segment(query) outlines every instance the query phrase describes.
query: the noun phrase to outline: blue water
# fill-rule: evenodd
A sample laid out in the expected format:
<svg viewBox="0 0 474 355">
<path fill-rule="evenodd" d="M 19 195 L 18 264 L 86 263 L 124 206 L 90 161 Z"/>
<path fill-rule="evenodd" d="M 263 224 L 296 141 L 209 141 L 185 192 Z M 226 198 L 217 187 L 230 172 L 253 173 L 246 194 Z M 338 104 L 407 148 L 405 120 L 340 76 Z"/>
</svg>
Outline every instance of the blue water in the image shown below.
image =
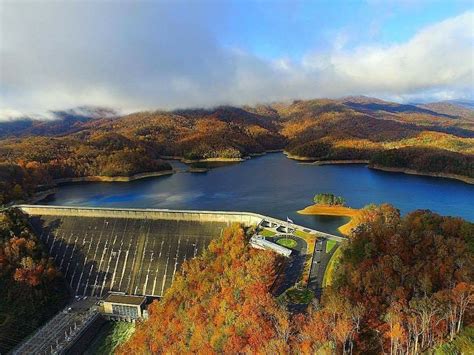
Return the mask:
<svg viewBox="0 0 474 355">
<path fill-rule="evenodd" d="M 474 222 L 474 186 L 453 180 L 376 171 L 361 165 L 331 165 L 317 166 L 304 164 L 288 159 L 281 153 L 272 153 L 261 157 L 253 158 L 243 163 L 221 166 L 204 173 L 179 173 L 168 176 L 157 177 L 126 183 L 88 183 L 65 185 L 60 187 L 55 195 L 42 203 L 63 205 L 117 207 L 252 211 L 283 219 L 288 216 L 297 223 L 333 233 L 347 219 L 338 217 L 301 216 L 295 212 L 312 203 L 312 197 L 319 192 L 333 193 L 344 197 L 349 206 L 358 208 L 371 203 L 391 203 L 405 213 L 417 209 L 429 209 L 444 215 L 460 216 Z"/>
</svg>

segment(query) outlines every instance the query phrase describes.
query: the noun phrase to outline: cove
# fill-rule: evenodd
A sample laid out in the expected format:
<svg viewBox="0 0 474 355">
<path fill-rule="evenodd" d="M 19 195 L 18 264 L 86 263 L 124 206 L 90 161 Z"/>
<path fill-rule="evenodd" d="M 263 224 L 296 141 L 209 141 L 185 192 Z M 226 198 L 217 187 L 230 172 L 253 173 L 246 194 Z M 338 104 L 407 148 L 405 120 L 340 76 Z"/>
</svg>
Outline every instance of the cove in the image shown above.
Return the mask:
<svg viewBox="0 0 474 355">
<path fill-rule="evenodd" d="M 253 158 L 242 163 L 211 165 L 206 165 L 212 169 L 204 173 L 178 173 L 166 176 L 155 177 L 123 183 L 119 182 L 108 183 L 98 182 L 78 183 L 60 186 L 55 194 L 39 203 L 55 205 L 137 208 L 155 208 L 238 211 L 249 211 L 284 219 L 288 216 L 296 223 L 334 234 L 338 226 L 345 224 L 346 218 L 300 215 L 295 212 L 312 203 L 312 198 L 316 193 L 325 192 L 343 196 L 351 207 L 359 208 L 371 203 L 391 203 L 405 213 L 418 209 L 429 209 L 440 214 L 462 217 L 470 221 L 474 221 L 474 186 L 454 180 L 372 170 L 363 165 L 314 165 L 302 164 L 287 158 L 281 153 L 271 153 L 263 156 Z M 174 167 L 183 169 L 184 163 L 173 162 Z"/>
</svg>

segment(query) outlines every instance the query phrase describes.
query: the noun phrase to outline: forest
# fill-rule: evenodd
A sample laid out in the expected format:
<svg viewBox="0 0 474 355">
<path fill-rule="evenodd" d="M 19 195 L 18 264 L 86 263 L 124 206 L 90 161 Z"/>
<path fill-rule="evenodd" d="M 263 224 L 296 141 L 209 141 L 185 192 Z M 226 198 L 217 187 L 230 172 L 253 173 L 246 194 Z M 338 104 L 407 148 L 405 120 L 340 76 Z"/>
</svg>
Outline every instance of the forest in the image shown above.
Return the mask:
<svg viewBox="0 0 474 355">
<path fill-rule="evenodd" d="M 26 218 L 18 209 L 8 209 L 0 212 L 0 353 L 6 353 L 26 336 L 35 330 L 64 306 L 68 298 L 68 293 L 66 285 L 61 275 L 35 235 L 28 226 Z"/>
<path fill-rule="evenodd" d="M 371 158 L 370 163 L 373 166 L 397 168 L 403 168 L 412 169 L 420 172 L 456 174 L 474 178 L 474 159 L 470 156 L 456 152 L 452 152 L 440 149 L 430 149 L 415 147 L 405 147 L 407 148 L 385 150 L 377 153 Z"/>
<path fill-rule="evenodd" d="M 353 349 L 363 353 L 383 350 L 388 353 L 401 354 L 422 352 L 435 348 L 447 340 L 452 340 L 466 326 L 473 326 L 474 286 L 473 282 L 474 260 L 474 225 L 459 218 L 444 217 L 428 211 L 420 210 L 401 217 L 399 211 L 390 205 L 367 206 L 358 217 L 359 225 L 347 243 L 342 246 L 342 256 L 335 271 L 336 281 L 324 292 L 322 313 L 318 316 L 331 318 L 331 312 L 349 310 L 349 324 L 341 334 L 339 346 L 346 351 Z M 338 331 L 329 329 L 319 341 L 308 335 L 307 345 L 313 350 L 332 337 L 336 340 Z M 316 323 L 311 328 L 304 328 L 315 332 Z M 305 315 L 306 322 L 314 320 Z"/>
<path fill-rule="evenodd" d="M 377 353 L 406 354 L 419 353 L 449 346 L 456 353 L 469 353 L 474 350 L 472 342 L 455 342 L 474 326 L 474 287 L 473 283 L 474 259 L 474 225 L 459 218 L 445 217 L 423 210 L 415 211 L 403 217 L 397 209 L 389 205 L 365 207 L 358 218 L 358 226 L 349 240 L 342 245 L 334 283 L 324 290 L 321 301 L 314 300 L 305 312 L 292 312 L 272 294 L 272 283 L 275 278 L 275 265 L 281 261 L 271 252 L 248 249 L 246 232 L 238 225 L 226 230 L 222 237 L 214 241 L 203 255 L 187 262 L 164 298 L 151 304 L 149 319 L 139 324 L 132 338 L 119 349 L 118 354 L 137 353 L 233 353 L 237 352 L 262 353 Z"/>
<path fill-rule="evenodd" d="M 313 200 L 315 204 L 325 205 L 334 206 L 344 206 L 345 204 L 345 199 L 341 196 L 335 196 L 334 194 L 326 193 L 319 193 L 314 196 Z"/>
<path fill-rule="evenodd" d="M 291 157 L 318 160 L 367 160 L 373 166 L 405 168 L 415 168 L 423 172 L 457 174 L 474 178 L 474 111 L 452 105 L 435 105 L 421 106 L 397 104 L 364 97 L 350 97 L 338 100 L 319 99 L 243 107 L 219 107 L 212 109 L 195 109 L 168 111 L 140 112 L 122 116 L 99 111 L 90 117 L 63 115 L 59 120 L 6 122 L 0 123 L 0 204 L 27 198 L 36 190 L 52 184 L 54 179 L 91 176 L 128 176 L 139 173 L 169 170 L 171 166 L 161 159 L 171 157 L 192 160 L 215 158 L 243 158 L 273 150 L 285 150 Z"/>
<path fill-rule="evenodd" d="M 220 238 L 213 240 L 204 254 L 188 261 L 183 264 L 180 275 L 176 277 L 171 287 L 160 301 L 155 301 L 149 308 L 149 320 L 139 325 L 130 340 L 119 349 L 118 354 L 167 353 L 199 353 L 203 354 L 226 353 L 279 353 L 289 351 L 288 341 L 291 332 L 289 315 L 270 293 L 271 287 L 275 280 L 277 265 L 282 261 L 273 252 L 250 249 L 245 231 L 237 224 L 225 230 Z"/>
<path fill-rule="evenodd" d="M 134 142 L 121 135 L 113 133 L 106 133 L 84 141 L 61 137 L 32 137 L 22 140 L 15 139 L 2 141 L 0 147 L 0 155 L 3 159 L 0 163 L 0 205 L 13 200 L 22 200 L 27 198 L 39 189 L 53 185 L 54 179 L 93 176 L 129 176 L 140 173 L 170 170 L 171 166 L 159 158 L 157 153 L 149 147 L 139 142 Z"/>
</svg>

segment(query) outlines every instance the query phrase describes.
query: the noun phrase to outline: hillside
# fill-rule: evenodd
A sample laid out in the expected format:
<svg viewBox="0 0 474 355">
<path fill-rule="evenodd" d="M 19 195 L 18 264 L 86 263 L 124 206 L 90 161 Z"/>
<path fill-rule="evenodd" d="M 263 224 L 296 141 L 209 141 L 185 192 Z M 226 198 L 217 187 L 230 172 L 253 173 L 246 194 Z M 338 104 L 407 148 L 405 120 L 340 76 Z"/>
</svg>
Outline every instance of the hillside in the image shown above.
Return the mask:
<svg viewBox="0 0 474 355">
<path fill-rule="evenodd" d="M 140 112 L 118 117 L 105 110 L 96 110 L 89 114 L 65 114 L 56 121 L 20 121 L 0 123 L 0 179 L 1 203 L 29 196 L 37 186 L 50 184 L 55 178 L 94 176 L 129 176 L 134 174 L 171 169 L 160 158 L 173 156 L 191 160 L 215 158 L 239 159 L 271 150 L 285 149 L 291 157 L 309 160 L 368 160 L 372 165 L 382 167 L 415 168 L 421 172 L 451 174 L 474 177 L 474 121 L 468 108 L 455 104 L 404 105 L 366 97 L 348 97 L 337 100 L 319 99 L 243 107 L 220 107 L 212 109 L 193 109 L 170 111 Z"/>
<path fill-rule="evenodd" d="M 16 210 L 5 210 L 0 212 L 0 353 L 6 353 L 10 350 L 26 336 L 31 333 L 64 306 L 69 296 L 64 279 L 54 265 L 53 259 L 48 256 L 47 252 L 40 241 L 30 229 L 26 217 Z"/>
<path fill-rule="evenodd" d="M 449 341 L 463 336 L 463 327 L 468 331 L 472 325 L 472 303 L 473 293 L 472 278 L 474 225 L 458 218 L 440 216 L 429 211 L 414 211 L 404 217 L 391 205 L 372 206 L 362 209 L 358 217 L 359 226 L 348 240 L 341 245 L 333 284 L 325 288 L 321 301 L 310 304 L 306 312 L 290 312 L 284 299 L 272 297 L 270 285 L 275 276 L 275 266 L 279 261 L 275 254 L 249 248 L 244 231 L 236 225 L 227 229 L 222 236 L 212 242 L 204 254 L 185 263 L 182 270 L 161 300 L 155 302 L 149 307 L 150 317 L 138 325 L 132 337 L 118 349 L 118 354 L 201 353 L 211 354 L 228 353 L 319 353 L 348 353 L 363 354 L 394 353 L 424 353 Z M 463 344 L 450 344 L 455 354 Z"/>
<path fill-rule="evenodd" d="M 155 301 L 149 308 L 150 315 L 149 320 L 138 325 L 135 333 L 128 342 L 119 349 L 118 354 L 170 353 L 255 353 L 259 351 L 266 353 L 280 353 L 289 351 L 282 333 L 289 334 L 289 320 L 284 308 L 279 305 L 269 292 L 276 277 L 275 272 L 282 261 L 275 253 L 250 248 L 245 231 L 237 225 L 226 228 L 219 239 L 213 240 L 203 255 L 185 262 L 180 273 L 174 281 L 171 288 L 160 301 Z"/>
</svg>

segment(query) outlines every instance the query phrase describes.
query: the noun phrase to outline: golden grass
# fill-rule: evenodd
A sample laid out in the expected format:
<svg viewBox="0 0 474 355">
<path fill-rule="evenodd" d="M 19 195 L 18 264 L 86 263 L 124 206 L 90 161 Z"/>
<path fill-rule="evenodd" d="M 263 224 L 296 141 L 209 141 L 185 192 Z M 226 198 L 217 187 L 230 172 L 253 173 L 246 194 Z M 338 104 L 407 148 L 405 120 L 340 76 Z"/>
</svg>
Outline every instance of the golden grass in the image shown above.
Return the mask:
<svg viewBox="0 0 474 355">
<path fill-rule="evenodd" d="M 307 215 L 317 215 L 336 216 L 349 217 L 350 221 L 337 229 L 344 235 L 349 235 L 351 231 L 356 225 L 355 217 L 360 213 L 358 209 L 354 209 L 349 207 L 339 206 L 321 205 L 315 204 L 305 208 L 297 212 L 300 214 Z"/>
<path fill-rule="evenodd" d="M 323 278 L 323 287 L 325 287 L 329 286 L 333 283 L 335 274 L 335 270 L 338 262 L 342 255 L 341 251 L 341 247 L 338 247 L 331 258 L 326 268 Z"/>
<path fill-rule="evenodd" d="M 355 216 L 358 212 L 358 210 L 349 207 L 324 205 L 315 204 L 305 208 L 297 212 L 300 214 L 307 215 L 319 215 L 340 216 L 344 216 L 351 217 Z"/>
</svg>

